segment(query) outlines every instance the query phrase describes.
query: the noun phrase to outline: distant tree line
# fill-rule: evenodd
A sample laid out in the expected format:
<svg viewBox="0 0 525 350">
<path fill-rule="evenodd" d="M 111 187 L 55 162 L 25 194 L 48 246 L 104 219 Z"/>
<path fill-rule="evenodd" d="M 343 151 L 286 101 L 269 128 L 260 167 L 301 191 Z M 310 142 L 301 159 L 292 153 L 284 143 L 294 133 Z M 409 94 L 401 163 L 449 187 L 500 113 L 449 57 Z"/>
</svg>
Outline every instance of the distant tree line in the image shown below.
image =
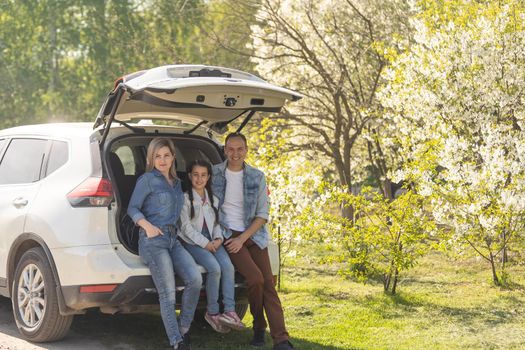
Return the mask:
<svg viewBox="0 0 525 350">
<path fill-rule="evenodd" d="M 118 77 L 135 71 L 160 65 L 182 63 L 223 65 L 249 71 L 253 66 L 246 57 L 221 48 L 216 39 L 219 35 L 230 47 L 243 51 L 249 36 L 249 27 L 242 22 L 228 22 L 233 18 L 228 15 L 234 7 L 233 1 L 171 0 L 1 0 L 0 5 L 0 74 L 2 81 L 0 92 L 0 128 L 24 124 L 57 121 L 86 121 L 93 120 L 104 98 Z"/>
</svg>

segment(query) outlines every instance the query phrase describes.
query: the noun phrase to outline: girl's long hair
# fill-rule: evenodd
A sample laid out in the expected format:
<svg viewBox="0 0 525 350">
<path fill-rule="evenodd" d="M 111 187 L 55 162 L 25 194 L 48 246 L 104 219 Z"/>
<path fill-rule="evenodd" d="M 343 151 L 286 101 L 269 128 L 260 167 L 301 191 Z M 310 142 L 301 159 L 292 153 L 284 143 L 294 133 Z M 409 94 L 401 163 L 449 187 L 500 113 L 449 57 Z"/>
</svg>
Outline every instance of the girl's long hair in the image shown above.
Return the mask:
<svg viewBox="0 0 525 350">
<path fill-rule="evenodd" d="M 214 204 L 214 197 L 211 184 L 212 184 L 212 166 L 208 161 L 200 159 L 195 159 L 187 168 L 187 173 L 189 178 L 195 166 L 206 167 L 209 177 L 205 187 L 206 191 L 207 191 L 210 202 L 215 214 L 215 221 L 218 222 L 218 210 Z M 190 214 L 190 218 L 193 219 L 195 215 L 195 212 L 193 202 L 193 186 L 188 191 L 189 198 L 191 207 Z"/>
<path fill-rule="evenodd" d="M 175 179 L 177 179 L 176 165 L 175 158 L 175 147 L 173 142 L 171 139 L 163 137 L 154 138 L 149 144 L 147 151 L 147 158 L 146 171 L 150 171 L 154 169 L 155 161 L 155 156 L 159 149 L 163 147 L 168 147 L 173 156 L 173 161 L 169 171 L 170 176 Z"/>
</svg>

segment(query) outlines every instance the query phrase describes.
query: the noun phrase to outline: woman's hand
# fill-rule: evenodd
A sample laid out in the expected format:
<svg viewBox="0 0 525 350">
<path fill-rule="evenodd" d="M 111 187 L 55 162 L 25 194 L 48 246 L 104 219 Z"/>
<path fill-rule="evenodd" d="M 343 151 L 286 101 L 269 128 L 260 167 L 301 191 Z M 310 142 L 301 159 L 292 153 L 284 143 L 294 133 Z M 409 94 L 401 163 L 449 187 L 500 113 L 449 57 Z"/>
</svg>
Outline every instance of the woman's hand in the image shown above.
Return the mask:
<svg viewBox="0 0 525 350">
<path fill-rule="evenodd" d="M 163 235 L 163 232 L 156 226 L 148 222 L 142 225 L 142 227 L 144 230 L 148 238 L 152 238 L 157 236 L 159 235 Z"/>
</svg>

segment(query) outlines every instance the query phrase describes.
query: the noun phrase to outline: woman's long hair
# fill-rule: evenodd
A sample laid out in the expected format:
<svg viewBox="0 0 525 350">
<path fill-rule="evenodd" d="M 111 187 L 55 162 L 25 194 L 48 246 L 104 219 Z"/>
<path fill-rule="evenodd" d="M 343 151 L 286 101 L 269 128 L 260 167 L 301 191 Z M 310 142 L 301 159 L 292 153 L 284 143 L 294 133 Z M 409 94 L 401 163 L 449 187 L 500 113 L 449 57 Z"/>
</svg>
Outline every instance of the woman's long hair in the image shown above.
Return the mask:
<svg viewBox="0 0 525 350">
<path fill-rule="evenodd" d="M 187 168 L 188 177 L 190 177 L 194 167 L 198 166 L 206 168 L 209 176 L 208 180 L 205 187 L 206 191 L 207 191 L 210 202 L 215 214 L 215 221 L 218 222 L 218 211 L 214 204 L 214 198 L 211 184 L 212 182 L 212 169 L 211 165 L 207 160 L 197 159 L 190 163 L 190 164 Z M 192 185 L 188 192 L 191 207 L 190 214 L 190 218 L 193 219 L 195 215 L 195 212 L 193 202 L 193 187 Z"/>
<path fill-rule="evenodd" d="M 150 171 L 154 169 L 155 161 L 155 156 L 159 149 L 163 147 L 168 147 L 173 156 L 173 161 L 169 171 L 169 175 L 176 180 L 177 176 L 175 161 L 175 147 L 173 142 L 171 139 L 163 137 L 154 138 L 149 144 L 147 151 L 147 156 L 146 158 L 147 162 L 146 167 L 146 171 Z"/>
</svg>

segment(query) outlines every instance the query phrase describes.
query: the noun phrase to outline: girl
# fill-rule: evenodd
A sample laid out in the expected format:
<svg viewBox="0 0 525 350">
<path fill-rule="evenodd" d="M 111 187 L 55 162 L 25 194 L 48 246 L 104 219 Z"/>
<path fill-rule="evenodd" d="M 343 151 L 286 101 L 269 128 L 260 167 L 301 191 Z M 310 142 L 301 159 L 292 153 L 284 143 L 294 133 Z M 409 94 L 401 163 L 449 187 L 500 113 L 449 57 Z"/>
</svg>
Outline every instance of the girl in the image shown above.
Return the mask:
<svg viewBox="0 0 525 350">
<path fill-rule="evenodd" d="M 158 293 L 163 323 L 171 345 L 177 350 L 190 349 L 187 333 L 190 327 L 198 301 L 202 281 L 202 277 L 196 264 L 191 256 L 183 247 L 177 238 L 177 225 L 184 200 L 180 181 L 177 177 L 174 161 L 175 150 L 172 140 L 165 138 L 155 138 L 150 142 L 147 152 L 147 171 L 138 180 L 132 195 L 128 209 L 128 214 L 140 228 L 139 239 L 139 255 L 149 268 Z M 175 308 L 176 294 L 175 273 L 183 279 L 185 286 L 182 298 L 182 308 L 180 316 L 180 328 L 177 323 Z"/>
<path fill-rule="evenodd" d="M 207 272 L 206 278 L 207 312 L 205 316 L 206 321 L 218 332 L 227 333 L 230 329 L 241 330 L 245 328 L 235 311 L 234 288 L 234 268 L 225 249 L 222 245 L 223 241 L 222 230 L 218 222 L 218 211 L 216 206 L 218 199 L 214 197 L 211 188 L 211 164 L 203 160 L 195 160 L 189 165 L 187 172 L 193 188 L 184 195 L 184 204 L 181 215 L 181 237 L 184 241 L 184 246 L 193 257 L 197 263 L 203 266 Z M 220 285 L 222 293 L 224 308 L 224 313 L 220 315 L 218 301 Z"/>
</svg>

